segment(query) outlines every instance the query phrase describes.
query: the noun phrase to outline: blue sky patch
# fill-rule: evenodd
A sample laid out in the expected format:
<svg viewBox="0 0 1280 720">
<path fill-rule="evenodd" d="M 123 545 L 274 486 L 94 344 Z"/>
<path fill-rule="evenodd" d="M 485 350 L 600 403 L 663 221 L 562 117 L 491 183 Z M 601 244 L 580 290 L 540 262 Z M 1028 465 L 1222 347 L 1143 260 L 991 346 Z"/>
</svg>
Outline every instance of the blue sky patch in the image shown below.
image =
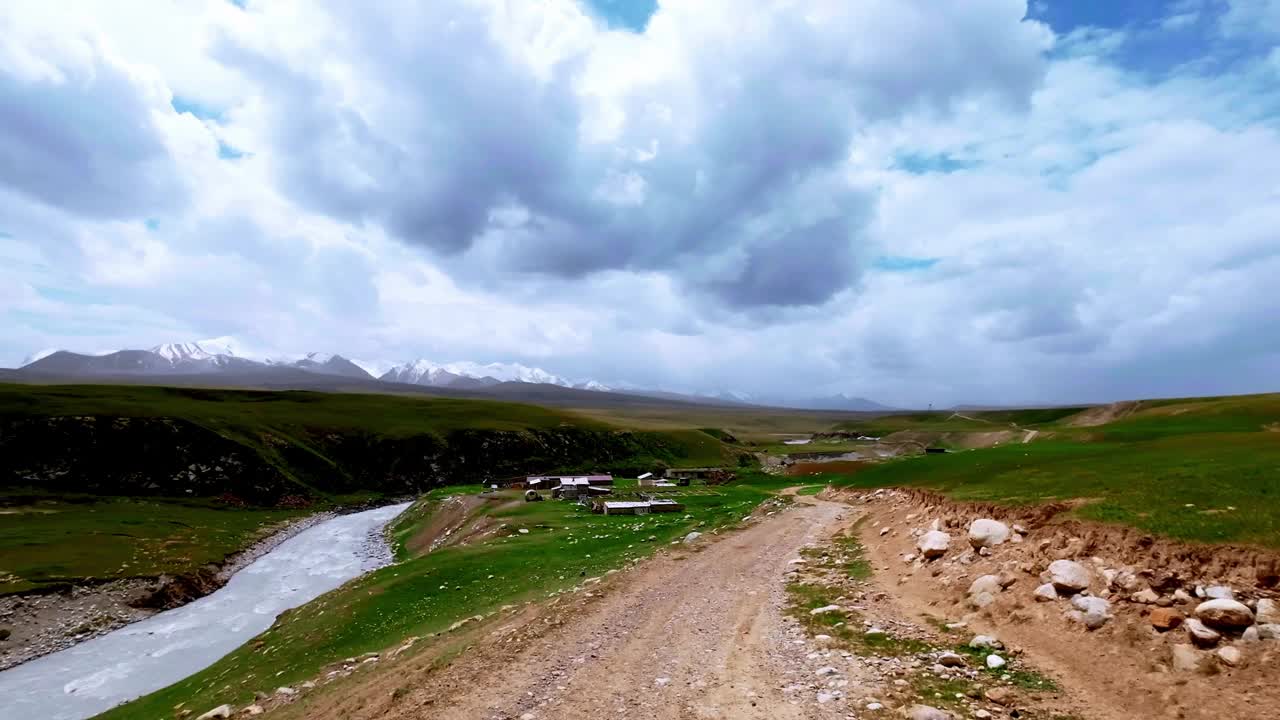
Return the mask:
<svg viewBox="0 0 1280 720">
<path fill-rule="evenodd" d="M 941 258 L 919 258 L 904 256 L 881 256 L 874 261 L 873 268 L 885 272 L 906 272 L 926 270 L 931 268 L 939 262 Z"/>
<path fill-rule="evenodd" d="M 187 113 L 192 115 L 199 119 L 218 122 L 222 120 L 222 115 L 220 111 L 194 100 L 176 95 L 172 99 L 171 104 L 176 112 L 180 113 Z"/>
<path fill-rule="evenodd" d="M 152 218 L 147 218 L 144 223 L 145 226 L 149 231 L 154 232 L 158 230 L 160 225 L 158 219 Z"/>
<path fill-rule="evenodd" d="M 930 154 L 926 153 L 899 153 L 895 158 L 895 167 L 914 174 L 942 173 L 947 174 L 968 168 L 974 164 L 959 160 L 947 153 Z"/>
<path fill-rule="evenodd" d="M 224 142 L 219 141 L 218 155 L 220 159 L 229 160 L 236 160 L 244 157 L 246 153 Z"/>
<path fill-rule="evenodd" d="M 623 28 L 638 32 L 644 31 L 650 18 L 657 10 L 657 0 L 582 0 L 596 14 L 605 20 L 610 27 Z"/>
</svg>

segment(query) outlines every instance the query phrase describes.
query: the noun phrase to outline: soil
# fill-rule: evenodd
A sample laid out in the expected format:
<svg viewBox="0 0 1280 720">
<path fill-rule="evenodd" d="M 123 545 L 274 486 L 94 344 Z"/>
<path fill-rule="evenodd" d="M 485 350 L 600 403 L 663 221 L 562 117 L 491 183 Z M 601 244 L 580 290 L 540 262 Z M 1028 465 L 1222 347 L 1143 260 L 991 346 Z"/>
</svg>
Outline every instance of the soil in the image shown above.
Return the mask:
<svg viewBox="0 0 1280 720">
<path fill-rule="evenodd" d="M 501 510 L 525 502 L 521 500 L 512 501 L 502 496 L 472 495 L 459 495 L 445 498 L 433 512 L 430 521 L 406 542 L 406 547 L 414 556 L 428 553 L 443 547 L 471 543 L 496 531 L 498 525 L 489 514 L 478 514 L 487 505 L 493 505 L 495 510 Z"/>
<path fill-rule="evenodd" d="M 920 659 L 870 658 L 826 650 L 788 614 L 787 581 L 799 576 L 800 553 L 830 546 L 832 535 L 851 529 L 861 513 L 847 504 L 797 496 L 789 509 L 765 514 L 739 530 L 676 546 L 626 571 L 585 581 L 579 588 L 548 603 L 511 608 L 426 643 L 412 641 L 377 660 L 352 659 L 319 676 L 316 689 L 289 699 L 264 698 L 271 717 L 294 718 L 485 720 L 596 720 L 602 716 L 691 720 L 734 719 L 887 717 L 896 709 L 911 704 L 904 678 L 924 667 Z M 849 596 L 882 626 L 914 636 L 930 636 L 929 626 L 902 619 L 885 599 L 892 574 Z M 1052 717 L 1084 707 L 1077 690 L 1069 689 L 1048 699 Z M 973 707 L 1000 707 L 981 699 L 965 701 Z M 1106 720 L 1132 715 L 1102 713 L 1088 716 Z"/>
<path fill-rule="evenodd" d="M 160 611 L 177 607 L 209 594 L 222 587 L 232 575 L 294 535 L 330 517 L 332 513 L 318 513 L 307 517 L 287 522 L 264 539 L 229 557 L 221 564 L 207 566 L 187 574 L 154 578 L 137 578 L 73 585 L 60 592 L 26 593 L 0 597 L 0 627 L 11 630 L 9 638 L 0 642 L 0 671 L 50 653 L 59 651 L 149 617 Z"/>
</svg>

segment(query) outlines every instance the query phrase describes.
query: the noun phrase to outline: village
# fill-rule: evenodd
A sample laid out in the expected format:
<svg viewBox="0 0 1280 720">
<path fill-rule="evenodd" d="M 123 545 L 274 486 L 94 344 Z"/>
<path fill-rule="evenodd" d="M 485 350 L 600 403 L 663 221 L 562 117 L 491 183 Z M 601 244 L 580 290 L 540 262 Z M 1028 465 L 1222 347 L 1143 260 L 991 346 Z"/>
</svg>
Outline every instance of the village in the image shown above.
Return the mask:
<svg viewBox="0 0 1280 720">
<path fill-rule="evenodd" d="M 493 481 L 487 484 L 485 493 L 489 493 L 504 489 L 522 490 L 525 502 L 538 502 L 548 499 L 576 502 L 597 514 L 612 515 L 646 515 L 652 513 L 683 512 L 686 506 L 673 499 L 660 496 L 682 487 L 696 485 L 721 485 L 734 480 L 734 474 L 718 467 L 693 467 L 689 468 L 667 468 L 658 473 L 646 472 L 633 479 L 617 479 L 607 474 L 526 476 Z"/>
</svg>

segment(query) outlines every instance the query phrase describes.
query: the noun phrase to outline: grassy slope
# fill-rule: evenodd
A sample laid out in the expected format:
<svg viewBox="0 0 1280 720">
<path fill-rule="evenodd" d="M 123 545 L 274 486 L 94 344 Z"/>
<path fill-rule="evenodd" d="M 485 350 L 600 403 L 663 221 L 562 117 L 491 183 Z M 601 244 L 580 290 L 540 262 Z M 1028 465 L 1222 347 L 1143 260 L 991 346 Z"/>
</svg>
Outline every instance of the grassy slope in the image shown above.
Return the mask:
<svg viewBox="0 0 1280 720">
<path fill-rule="evenodd" d="M 864 487 L 912 485 L 937 489 L 956 499 L 1024 503 L 1081 498 L 1092 500 L 1075 511 L 1082 518 L 1127 524 L 1161 535 L 1192 541 L 1250 543 L 1280 549 L 1280 433 L 1267 428 L 1280 420 L 1280 395 L 1142 403 L 1133 414 L 1097 427 L 1072 427 L 1069 418 L 1055 420 L 1052 439 L 940 456 L 928 456 L 890 462 L 835 481 L 839 484 Z"/>
<path fill-rule="evenodd" d="M 68 582 L 136 577 L 153 577 L 162 573 L 186 573 L 210 562 L 218 562 L 272 529 L 276 523 L 299 515 L 301 511 L 255 509 L 235 510 L 192 502 L 115 498 L 104 501 L 73 503 L 49 501 L 29 506 L 5 508 L 0 516 L 0 595 Z"/>
<path fill-rule="evenodd" d="M 385 650 L 412 635 L 422 636 L 444 630 L 457 620 L 526 600 L 538 599 L 645 555 L 695 528 L 704 531 L 736 522 L 786 481 L 754 476 L 747 481 L 716 488 L 691 487 L 672 494 L 686 504 L 686 512 L 635 517 L 594 515 L 568 502 L 521 503 L 494 516 L 509 524 L 512 533 L 470 546 L 445 548 L 372 573 L 283 616 L 269 631 L 193 677 L 100 716 L 114 720 L 166 718 L 178 702 L 199 712 L 225 702 L 245 704 L 257 690 L 267 691 L 315 676 L 325 664 L 365 652 Z M 429 519 L 429 513 L 413 512 L 392 528 L 392 536 L 401 544 Z M 474 491 L 478 488 L 445 488 L 432 492 L 421 502 L 429 503 L 455 492 Z M 515 532 L 517 527 L 531 530 L 526 536 Z"/>
</svg>

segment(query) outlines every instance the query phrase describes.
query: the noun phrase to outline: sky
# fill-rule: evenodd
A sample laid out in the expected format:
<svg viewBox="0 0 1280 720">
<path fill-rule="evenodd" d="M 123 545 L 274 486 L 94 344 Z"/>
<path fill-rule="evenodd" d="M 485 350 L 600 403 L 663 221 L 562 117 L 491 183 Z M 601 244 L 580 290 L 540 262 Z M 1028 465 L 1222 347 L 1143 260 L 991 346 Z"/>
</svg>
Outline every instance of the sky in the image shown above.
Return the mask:
<svg viewBox="0 0 1280 720">
<path fill-rule="evenodd" d="M 757 0 L 748 14 L 733 0 L 464 0 L 340 2 L 336 0 L 10 0 L 0 5 L 0 363 L 11 367 L 46 347 L 91 353 L 224 336 L 262 356 L 331 351 L 381 366 L 412 360 L 518 362 L 575 378 L 672 390 L 820 396 L 843 392 L 901 406 L 1094 402 L 1128 398 L 1280 391 L 1280 0 Z"/>
</svg>

